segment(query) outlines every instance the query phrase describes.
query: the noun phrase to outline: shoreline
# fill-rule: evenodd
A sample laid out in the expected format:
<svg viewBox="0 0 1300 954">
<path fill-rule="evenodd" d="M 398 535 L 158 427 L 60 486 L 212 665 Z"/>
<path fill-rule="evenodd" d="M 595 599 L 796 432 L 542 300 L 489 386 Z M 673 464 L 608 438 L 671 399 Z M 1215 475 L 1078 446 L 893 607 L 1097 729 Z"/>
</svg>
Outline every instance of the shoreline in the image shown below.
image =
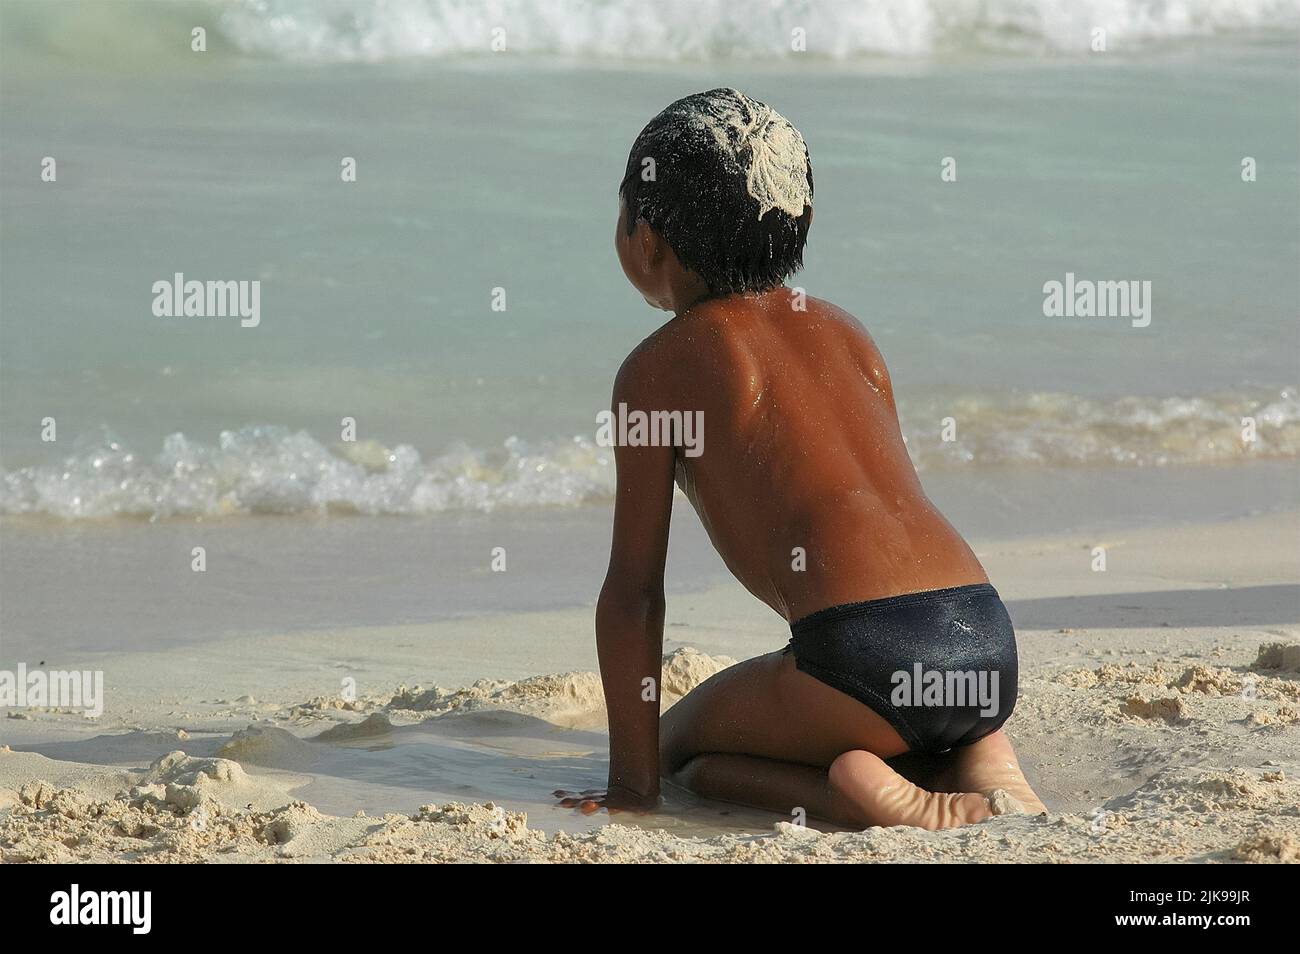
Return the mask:
<svg viewBox="0 0 1300 954">
<path fill-rule="evenodd" d="M 246 516 L 223 519 L 25 525 L 0 520 L 0 669 L 42 660 L 76 669 L 86 653 L 200 644 L 230 636 L 388 625 L 413 625 L 500 612 L 556 611 L 593 604 L 606 568 L 612 513 L 608 503 L 565 509 L 446 514 L 434 517 L 366 517 Z M 927 494 L 976 550 L 1037 537 L 1112 536 L 1136 529 L 1190 525 L 1271 513 L 1286 514 L 1300 503 L 1292 461 L 1240 466 L 1160 469 L 1017 469 L 922 475 Z M 684 496 L 676 495 L 665 582 L 668 594 L 692 593 L 732 581 Z M 507 572 L 492 572 L 492 551 L 505 548 Z M 204 547 L 206 571 L 192 572 L 195 546 Z"/>
</svg>

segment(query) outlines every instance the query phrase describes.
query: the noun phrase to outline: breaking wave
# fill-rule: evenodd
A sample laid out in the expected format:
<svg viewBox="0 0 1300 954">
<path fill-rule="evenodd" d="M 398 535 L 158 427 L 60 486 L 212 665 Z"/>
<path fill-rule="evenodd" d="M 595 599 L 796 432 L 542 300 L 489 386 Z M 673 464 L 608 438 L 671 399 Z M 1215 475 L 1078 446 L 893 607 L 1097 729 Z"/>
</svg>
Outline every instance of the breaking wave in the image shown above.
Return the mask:
<svg viewBox="0 0 1300 954">
<path fill-rule="evenodd" d="M 60 462 L 0 471 L 0 515 L 38 514 L 73 521 L 125 517 L 152 518 L 295 513 L 391 515 L 421 515 L 460 511 L 567 507 L 612 499 L 615 478 L 612 449 L 597 445 L 594 435 L 535 442 L 512 437 L 496 448 L 478 449 L 458 443 L 427 459 L 409 444 L 387 447 L 375 442 L 325 444 L 307 432 L 272 426 L 256 426 L 221 433 L 214 445 L 177 433 L 166 438 L 157 454 L 141 454 L 110 438 L 84 445 Z M 996 400 L 980 396 L 901 408 L 910 454 L 921 472 L 973 467 L 1172 466 L 1300 457 L 1300 391 L 1288 388 L 1197 397 L 1133 397 L 1103 401 L 1056 393 L 1037 393 Z M 1243 417 L 1254 420 L 1256 440 L 1243 442 Z M 944 418 L 952 418 L 951 440 L 944 440 Z"/>
<path fill-rule="evenodd" d="M 1300 25 L 1300 0 L 874 0 L 546 0 L 114 0 L 63 0 L 10 6 L 3 12 L 10 41 L 45 54 L 102 61 L 119 56 L 123 67 L 139 70 L 141 56 L 153 64 L 187 56 L 190 30 L 201 25 L 210 32 L 209 56 L 248 55 L 286 61 L 361 62 L 491 55 L 494 38 L 512 55 L 560 57 L 579 61 L 696 61 L 806 57 L 840 61 L 869 57 L 913 57 L 984 52 L 1030 56 L 1087 55 L 1094 28 L 1105 29 L 1108 51 L 1143 49 L 1157 43 L 1238 33 L 1283 33 Z M 794 30 L 803 30 L 805 50 L 795 51 Z"/>
<path fill-rule="evenodd" d="M 503 29 L 508 51 L 599 59 L 672 60 L 793 57 L 792 30 L 804 30 L 807 55 L 840 60 L 866 56 L 921 56 L 949 51 L 982 50 L 1019 53 L 1087 53 L 1093 28 L 1106 29 L 1108 49 L 1133 48 L 1164 40 L 1210 36 L 1227 31 L 1289 27 L 1300 21 L 1300 4 L 1293 0 L 882 0 L 866 4 L 860 0 L 654 0 L 385 0 L 240 0 L 222 11 L 221 30 L 243 51 L 287 59 L 374 61 L 406 57 L 435 58 L 488 52 L 494 29 Z"/>
</svg>

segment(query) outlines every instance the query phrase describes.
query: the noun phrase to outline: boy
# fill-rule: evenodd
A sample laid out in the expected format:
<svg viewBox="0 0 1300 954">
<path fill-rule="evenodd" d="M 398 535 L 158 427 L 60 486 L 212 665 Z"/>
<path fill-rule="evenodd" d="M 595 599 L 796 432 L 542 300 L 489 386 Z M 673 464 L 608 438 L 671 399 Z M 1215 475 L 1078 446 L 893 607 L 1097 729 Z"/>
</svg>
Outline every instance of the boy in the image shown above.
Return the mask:
<svg viewBox="0 0 1300 954">
<path fill-rule="evenodd" d="M 782 285 L 799 267 L 812 216 L 813 181 L 807 149 L 799 132 L 777 112 L 733 89 L 716 89 L 674 102 L 646 126 L 631 149 L 614 240 L 624 274 L 650 305 L 676 315 L 629 354 L 614 382 L 613 407 L 703 416 L 703 443 L 692 456 L 673 446 L 619 446 L 612 554 L 596 614 L 598 654 L 609 716 L 610 764 L 607 792 L 557 793 L 568 807 L 650 809 L 658 803 L 661 776 L 698 794 L 788 814 L 795 809 L 842 826 L 910 825 L 934 829 L 978 821 L 1009 807 L 1045 811 L 1023 776 L 1001 727 L 1015 704 L 1017 661 L 1011 621 L 971 549 L 927 499 L 907 455 L 884 362 L 868 334 L 847 312 Z M 792 623 L 790 646 L 719 672 L 660 717 L 657 691 L 664 615 L 663 574 L 675 481 L 686 492 L 725 563 L 747 589 Z M 928 765 L 925 789 L 905 779 L 884 761 L 905 754 Z"/>
</svg>

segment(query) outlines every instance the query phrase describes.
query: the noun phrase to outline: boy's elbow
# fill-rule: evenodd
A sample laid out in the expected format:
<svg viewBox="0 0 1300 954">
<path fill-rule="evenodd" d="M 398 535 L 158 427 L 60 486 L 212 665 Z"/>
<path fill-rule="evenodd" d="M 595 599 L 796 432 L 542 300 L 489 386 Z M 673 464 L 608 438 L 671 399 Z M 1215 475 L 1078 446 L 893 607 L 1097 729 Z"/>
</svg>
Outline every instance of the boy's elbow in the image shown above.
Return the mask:
<svg viewBox="0 0 1300 954">
<path fill-rule="evenodd" d="M 665 609 L 665 600 L 662 585 L 639 587 L 614 586 L 607 582 L 601 593 L 597 603 L 596 622 L 598 636 L 614 635 L 635 631 L 644 632 L 649 625 L 662 621 Z"/>
</svg>

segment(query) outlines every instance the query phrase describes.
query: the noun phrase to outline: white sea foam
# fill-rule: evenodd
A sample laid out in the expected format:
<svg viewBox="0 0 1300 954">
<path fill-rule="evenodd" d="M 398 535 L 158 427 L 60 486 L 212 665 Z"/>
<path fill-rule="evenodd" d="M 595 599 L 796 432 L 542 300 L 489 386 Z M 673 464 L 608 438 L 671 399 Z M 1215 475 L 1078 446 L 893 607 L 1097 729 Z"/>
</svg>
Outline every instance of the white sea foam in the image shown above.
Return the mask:
<svg viewBox="0 0 1300 954">
<path fill-rule="evenodd" d="M 229 0 L 219 19 L 222 32 L 242 51 L 286 59 L 374 61 L 408 57 L 439 57 L 487 53 L 494 28 L 504 28 L 508 50 L 514 53 L 647 60 L 701 60 L 721 57 L 764 58 L 803 55 L 834 59 L 868 56 L 921 56 L 953 50 L 1087 54 L 1093 28 L 1106 29 L 1108 50 L 1135 48 L 1155 41 L 1209 36 L 1228 31 L 1291 28 L 1300 20 L 1300 0 L 876 0 L 751 0 L 490 0 Z M 792 51 L 792 31 L 797 28 L 806 31 L 807 54 Z"/>
<path fill-rule="evenodd" d="M 458 511 L 567 507 L 611 499 L 614 487 L 613 453 L 587 436 L 538 442 L 512 438 L 492 450 L 457 444 L 427 459 L 408 444 L 386 448 L 376 443 L 326 445 L 306 432 L 263 426 L 222 433 L 214 446 L 179 434 L 170 435 L 155 456 L 140 455 L 112 440 L 85 447 L 60 462 L 0 471 L 0 515 L 40 514 L 73 521 L 123 516 L 151 518 L 292 513 L 356 513 L 374 515 L 419 515 Z M 1162 397 L 1093 401 L 1065 394 L 1039 393 L 995 400 L 983 396 L 903 406 L 903 425 L 912 459 L 922 471 L 1011 465 L 1065 467 L 1104 465 L 1159 466 L 1220 463 L 1300 457 L 1300 391 L 1289 389 L 1185 398 Z M 1257 441 L 1242 443 L 1242 417 L 1256 421 Z M 956 441 L 941 440 L 942 418 L 954 417 Z"/>
<path fill-rule="evenodd" d="M 206 445 L 179 433 L 167 437 L 160 452 L 151 457 L 138 454 L 112 440 L 53 464 L 0 473 L 0 514 L 46 514 L 70 520 L 125 516 L 154 517 L 303 512 L 419 515 L 447 511 L 491 511 L 499 508 L 567 506 L 607 495 L 611 486 L 612 452 L 583 437 L 533 446 L 514 437 L 490 452 L 458 444 L 427 460 L 407 444 L 385 449 L 374 444 L 326 446 L 308 433 L 269 425 L 222 433 L 216 445 Z"/>
<path fill-rule="evenodd" d="M 966 466 L 1039 465 L 1059 467 L 1105 465 L 1152 466 L 1232 463 L 1252 459 L 1300 457 L 1300 393 L 1294 387 L 1273 391 L 1252 389 L 1194 397 L 1129 397 L 1096 401 L 1062 393 L 1033 393 L 1009 397 L 968 397 L 950 401 L 933 400 L 900 408 L 912 458 L 921 471 Z M 950 416 L 955 424 L 955 440 L 944 441 L 941 421 Z M 1254 421 L 1255 441 L 1243 442 L 1243 422 L 1247 417 Z"/>
<path fill-rule="evenodd" d="M 295 62 L 326 63 L 497 56 L 559 58 L 572 63 L 809 59 L 835 61 L 990 53 L 1038 58 L 1088 56 L 1097 28 L 1105 31 L 1107 52 L 1122 53 L 1173 41 L 1241 33 L 1293 36 L 1300 19 L 1300 0 L 833 0 L 367 0 L 59 0 L 6 6 L 7 55 L 21 51 L 138 71 L 142 58 L 154 69 L 191 64 L 189 46 L 173 39 L 200 24 L 209 30 L 208 57 L 241 55 Z"/>
</svg>

